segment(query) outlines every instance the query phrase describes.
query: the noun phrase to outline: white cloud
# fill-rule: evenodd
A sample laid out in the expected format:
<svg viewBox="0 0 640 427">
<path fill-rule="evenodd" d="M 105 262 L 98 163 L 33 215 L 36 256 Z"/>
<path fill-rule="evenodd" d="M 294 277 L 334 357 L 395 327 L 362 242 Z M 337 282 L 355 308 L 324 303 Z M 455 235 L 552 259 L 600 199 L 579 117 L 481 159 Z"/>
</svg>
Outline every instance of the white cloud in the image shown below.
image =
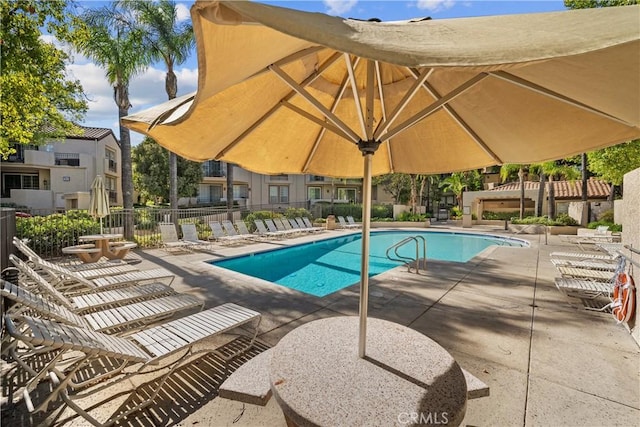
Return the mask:
<svg viewBox="0 0 640 427">
<path fill-rule="evenodd" d="M 456 2 L 453 0 L 417 0 L 416 5 L 418 9 L 428 10 L 433 12 L 448 9 L 454 6 Z"/>
<path fill-rule="evenodd" d="M 358 0 L 323 0 L 323 2 L 327 8 L 327 13 L 331 15 L 340 15 L 348 12 L 354 8 L 358 2 Z"/>
<path fill-rule="evenodd" d="M 180 22 L 184 21 L 189 20 L 191 19 L 189 7 L 183 3 L 178 3 L 176 6 L 176 12 L 177 20 Z"/>
<path fill-rule="evenodd" d="M 81 124 L 88 127 L 99 127 L 112 129 L 115 135 L 119 138 L 118 111 L 113 98 L 113 88 L 107 81 L 105 70 L 94 63 L 90 62 L 82 64 L 72 64 L 67 67 L 67 72 L 70 78 L 80 80 L 90 108 Z M 162 68 L 150 67 L 141 74 L 132 79 L 129 86 L 129 95 L 132 106 L 129 113 L 137 112 L 161 103 L 167 100 L 164 83 L 166 71 Z M 197 69 L 185 68 L 175 69 L 178 82 L 178 96 L 192 92 L 197 89 Z M 131 131 L 132 144 L 135 145 L 142 140 L 142 135 Z"/>
</svg>

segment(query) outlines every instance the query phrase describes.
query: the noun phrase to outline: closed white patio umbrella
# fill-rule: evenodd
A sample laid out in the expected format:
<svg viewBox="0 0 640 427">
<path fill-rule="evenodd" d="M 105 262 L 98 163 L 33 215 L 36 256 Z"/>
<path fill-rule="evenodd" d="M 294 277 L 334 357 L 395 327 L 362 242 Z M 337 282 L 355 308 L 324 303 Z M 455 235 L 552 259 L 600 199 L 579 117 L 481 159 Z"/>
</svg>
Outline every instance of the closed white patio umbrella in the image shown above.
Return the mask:
<svg viewBox="0 0 640 427">
<path fill-rule="evenodd" d="M 110 214 L 109 195 L 105 187 L 103 179 L 101 175 L 97 175 L 94 180 L 91 186 L 91 192 L 88 213 L 95 218 L 99 218 L 100 222 L 100 233 L 103 234 L 103 218 Z"/>
</svg>

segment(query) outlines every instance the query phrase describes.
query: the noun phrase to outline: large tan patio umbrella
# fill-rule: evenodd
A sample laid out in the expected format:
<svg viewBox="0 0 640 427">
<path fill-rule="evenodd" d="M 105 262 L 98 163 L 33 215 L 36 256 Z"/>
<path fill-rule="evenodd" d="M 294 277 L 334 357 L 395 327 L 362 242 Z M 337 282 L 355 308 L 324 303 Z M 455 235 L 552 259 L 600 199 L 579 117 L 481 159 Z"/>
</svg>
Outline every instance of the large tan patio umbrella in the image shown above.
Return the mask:
<svg viewBox="0 0 640 427">
<path fill-rule="evenodd" d="M 371 176 L 395 172 L 429 174 L 466 170 L 504 163 L 531 163 L 555 159 L 592 150 L 640 137 L 640 7 L 635 6 L 546 13 L 444 20 L 419 20 L 383 23 L 340 18 L 242 1 L 217 2 L 199 1 L 190 9 L 198 47 L 199 79 L 198 92 L 123 119 L 127 127 L 150 136 L 171 151 L 192 160 L 220 159 L 263 174 L 313 174 L 321 176 L 363 178 L 363 210 L 359 355 L 365 355 L 368 282 Z"/>
<path fill-rule="evenodd" d="M 99 218 L 100 222 L 100 233 L 103 234 L 103 218 L 110 214 L 109 196 L 104 184 L 103 179 L 101 175 L 97 175 L 94 180 L 91 186 L 91 195 L 90 197 L 88 213 L 95 218 Z"/>
</svg>

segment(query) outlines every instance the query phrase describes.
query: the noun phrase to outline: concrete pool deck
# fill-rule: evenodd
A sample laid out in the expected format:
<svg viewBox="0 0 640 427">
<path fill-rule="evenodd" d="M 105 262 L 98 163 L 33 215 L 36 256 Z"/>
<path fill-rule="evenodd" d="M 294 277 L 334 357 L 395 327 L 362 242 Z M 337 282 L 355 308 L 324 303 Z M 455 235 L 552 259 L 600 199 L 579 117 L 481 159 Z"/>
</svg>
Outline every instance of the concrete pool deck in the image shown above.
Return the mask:
<svg viewBox="0 0 640 427">
<path fill-rule="evenodd" d="M 554 236 L 532 235 L 517 235 L 531 243 L 530 248 L 492 247 L 465 264 L 428 260 L 427 271 L 417 275 L 398 267 L 370 280 L 369 315 L 405 325 L 432 338 L 452 354 L 461 366 L 490 386 L 491 396 L 469 401 L 463 425 L 484 426 L 589 426 L 610 425 L 637 426 L 640 418 L 640 350 L 625 327 L 616 324 L 611 315 L 584 310 L 575 300 L 573 305 L 554 287 L 553 280 L 558 274 L 549 259 L 549 253 L 559 250 L 580 250 Z M 162 250 L 136 251 L 137 268 L 165 267 L 177 275 L 173 288 L 205 299 L 207 307 L 233 302 L 261 312 L 263 319 L 258 338 L 265 348 L 273 346 L 291 330 L 311 320 L 341 315 L 358 315 L 358 289 L 355 285 L 322 298 L 315 297 L 216 268 L 202 261 L 283 245 L 294 244 L 319 237 L 309 236 L 267 243 L 258 243 L 235 247 L 214 246 L 212 253 L 170 254 Z M 205 369 L 210 364 L 204 360 L 194 362 L 190 369 L 177 370 L 151 410 L 135 414 L 127 422 L 132 425 L 231 426 L 286 426 L 284 418 L 273 398 L 264 408 L 216 397 L 220 378 Z M 3 424 L 36 425 L 42 418 L 35 417 L 31 424 L 22 401 L 3 407 Z M 87 425 L 79 418 L 68 419 L 68 410 L 53 419 L 55 425 Z M 96 410 L 108 414 L 118 409 L 118 403 L 104 405 Z M 509 236 L 504 230 L 486 230 L 496 235 Z M 321 236 L 340 235 L 346 231 L 330 231 Z M 481 227 L 457 231 L 479 232 Z"/>
</svg>

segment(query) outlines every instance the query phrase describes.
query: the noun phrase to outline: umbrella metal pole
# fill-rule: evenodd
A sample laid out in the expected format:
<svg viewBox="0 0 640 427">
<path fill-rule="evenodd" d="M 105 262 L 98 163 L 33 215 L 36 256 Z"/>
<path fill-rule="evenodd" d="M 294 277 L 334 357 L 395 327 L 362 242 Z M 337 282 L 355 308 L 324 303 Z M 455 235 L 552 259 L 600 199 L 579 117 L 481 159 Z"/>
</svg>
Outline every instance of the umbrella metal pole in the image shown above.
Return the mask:
<svg viewBox="0 0 640 427">
<path fill-rule="evenodd" d="M 364 359 L 366 348 L 366 329 L 368 305 L 368 287 L 369 255 L 370 221 L 372 174 L 371 170 L 373 153 L 365 153 L 364 158 L 363 198 L 362 215 L 362 246 L 361 269 L 360 299 L 359 314 L 359 357 Z"/>
</svg>

